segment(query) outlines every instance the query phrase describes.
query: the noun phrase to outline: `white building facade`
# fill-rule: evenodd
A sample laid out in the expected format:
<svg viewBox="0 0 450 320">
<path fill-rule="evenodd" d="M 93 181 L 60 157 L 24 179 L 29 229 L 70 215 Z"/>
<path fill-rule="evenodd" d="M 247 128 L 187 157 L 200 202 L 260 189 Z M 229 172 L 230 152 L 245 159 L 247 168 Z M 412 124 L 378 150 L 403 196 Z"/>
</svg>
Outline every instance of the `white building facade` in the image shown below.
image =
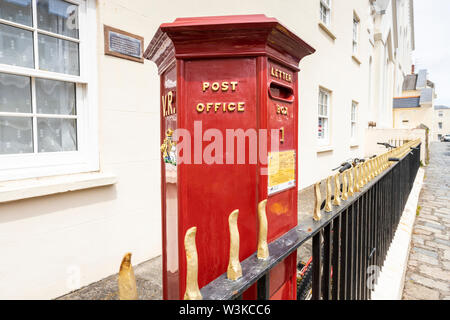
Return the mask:
<svg viewBox="0 0 450 320">
<path fill-rule="evenodd" d="M 378 128 L 392 128 L 392 97 L 399 96 L 404 78 L 411 70 L 411 52 L 414 48 L 413 0 L 380 1 L 358 0 L 286 0 L 279 2 L 265 0 L 231 1 L 223 3 L 200 0 L 172 0 L 169 7 L 155 0 L 0 0 L 0 249 L 4 258 L 0 263 L 0 299 L 48 299 L 55 298 L 116 273 L 124 253 L 133 251 L 133 262 L 138 264 L 161 254 L 160 171 L 160 104 L 159 79 L 155 65 L 149 61 L 141 63 L 105 55 L 104 24 L 143 37 L 146 47 L 161 23 L 173 21 L 176 17 L 187 17 L 262 13 L 276 19 L 316 49 L 316 53 L 304 59 L 300 64 L 299 89 L 299 190 L 307 187 L 330 174 L 332 169 L 347 159 L 364 155 L 366 131 L 370 123 Z"/>
</svg>

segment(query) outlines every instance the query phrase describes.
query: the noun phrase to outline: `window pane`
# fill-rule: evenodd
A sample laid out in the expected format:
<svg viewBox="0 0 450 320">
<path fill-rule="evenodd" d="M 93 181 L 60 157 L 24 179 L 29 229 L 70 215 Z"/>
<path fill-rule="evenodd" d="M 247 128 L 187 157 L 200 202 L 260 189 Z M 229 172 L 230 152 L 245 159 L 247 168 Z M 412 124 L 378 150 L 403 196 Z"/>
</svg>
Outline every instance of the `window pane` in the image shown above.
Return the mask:
<svg viewBox="0 0 450 320">
<path fill-rule="evenodd" d="M 74 75 L 79 75 L 79 47 L 78 43 L 60 39 L 45 35 L 39 34 L 39 59 L 40 69 L 43 70 L 67 74 Z"/>
<path fill-rule="evenodd" d="M 77 151 L 77 139 L 76 120 L 68 119 L 54 119 L 38 118 L 38 152 L 52 152 L 73 151 Z"/>
<path fill-rule="evenodd" d="M 6 154 L 10 154 L 33 153 L 33 141 L 32 118 L 10 117 L 0 117 L 0 154 L 4 155 Z"/>
<path fill-rule="evenodd" d="M 0 0 L 0 18 L 6 20 L 17 23 L 29 26 L 32 26 L 32 9 L 31 0 Z"/>
<path fill-rule="evenodd" d="M 1 24 L 0 25 L 0 63 L 3 64 L 32 68 L 34 67 L 33 40 L 33 32 L 22 29 Z"/>
<path fill-rule="evenodd" d="M 319 120 L 318 123 L 318 138 L 321 139 L 323 138 L 323 119 L 321 118 L 317 119 Z"/>
<path fill-rule="evenodd" d="M 30 78 L 23 76 L 12 75 L 0 73 L 0 112 L 7 112 L 28 113 L 32 113 L 31 98 L 31 91 Z"/>
<path fill-rule="evenodd" d="M 352 121 L 356 121 L 356 106 L 354 103 L 352 106 L 351 115 L 351 119 Z"/>
<path fill-rule="evenodd" d="M 42 79 L 36 79 L 36 93 L 37 113 L 44 114 L 51 114 L 74 115 L 76 114 L 76 105 L 75 84 L 67 82 Z"/>
<path fill-rule="evenodd" d="M 43 30 L 78 39 L 79 38 L 78 21 L 78 6 L 61 0 L 38 0 L 37 2 L 38 28 Z"/>
</svg>

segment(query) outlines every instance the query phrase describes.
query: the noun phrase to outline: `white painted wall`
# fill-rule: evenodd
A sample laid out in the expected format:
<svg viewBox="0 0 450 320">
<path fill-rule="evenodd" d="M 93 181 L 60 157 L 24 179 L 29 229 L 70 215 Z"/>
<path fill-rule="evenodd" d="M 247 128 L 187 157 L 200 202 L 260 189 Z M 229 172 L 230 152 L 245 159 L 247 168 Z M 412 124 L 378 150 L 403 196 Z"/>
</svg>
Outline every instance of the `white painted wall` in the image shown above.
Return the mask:
<svg viewBox="0 0 450 320">
<path fill-rule="evenodd" d="M 373 100 L 380 95 L 380 55 L 384 55 L 383 43 L 372 45 L 369 41 L 369 1 L 353 0 L 333 1 L 333 13 L 330 31 L 337 37 L 334 42 L 319 26 L 319 0 L 285 0 L 281 2 L 258 0 L 215 2 L 203 0 L 173 0 L 168 4 L 152 0 L 98 0 L 97 15 L 98 50 L 100 163 L 101 171 L 115 174 L 119 183 L 113 186 L 0 204 L 0 246 L 3 259 L 0 265 L 0 299 L 49 299 L 68 293 L 72 288 L 66 284 L 75 278 L 79 269 L 81 277 L 80 285 L 84 286 L 117 272 L 123 254 L 133 251 L 133 263 L 140 263 L 161 254 L 160 183 L 159 121 L 159 81 L 156 68 L 150 61 L 140 64 L 103 55 L 103 24 L 143 36 L 147 45 L 161 23 L 171 21 L 179 17 L 262 13 L 278 19 L 317 50 L 315 54 L 304 59 L 300 66 L 300 157 L 299 188 L 304 188 L 329 175 L 332 168 L 347 158 L 364 156 L 365 131 L 368 121 L 369 80 L 369 57 L 373 58 Z M 331 144 L 327 151 L 319 148 L 317 141 L 318 90 L 320 85 L 332 91 L 331 114 Z M 352 59 L 352 23 L 354 10 L 361 19 L 359 59 L 361 66 Z M 350 118 L 352 101 L 358 101 L 358 138 L 352 147 L 350 140 Z"/>
</svg>

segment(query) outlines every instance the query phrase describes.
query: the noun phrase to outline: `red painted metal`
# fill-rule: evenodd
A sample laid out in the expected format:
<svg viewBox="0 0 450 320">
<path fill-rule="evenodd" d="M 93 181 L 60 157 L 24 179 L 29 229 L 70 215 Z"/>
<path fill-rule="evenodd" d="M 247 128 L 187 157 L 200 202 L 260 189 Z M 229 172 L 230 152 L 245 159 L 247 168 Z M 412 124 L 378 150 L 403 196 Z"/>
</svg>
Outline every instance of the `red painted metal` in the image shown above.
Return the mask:
<svg viewBox="0 0 450 320">
<path fill-rule="evenodd" d="M 257 250 L 258 229 L 257 204 L 267 198 L 268 240 L 273 241 L 297 225 L 297 186 L 268 197 L 268 176 L 261 174 L 261 169 L 267 169 L 267 163 L 250 163 L 249 146 L 247 141 L 245 164 L 207 164 L 199 157 L 211 142 L 203 142 L 195 135 L 201 121 L 201 134 L 212 128 L 222 133 L 225 141 L 226 129 L 270 129 L 283 130 L 285 140 L 280 146 L 280 151 L 296 150 L 296 169 L 295 180 L 298 181 L 298 64 L 303 57 L 314 52 L 311 47 L 284 27 L 275 19 L 260 15 L 176 19 L 173 23 L 162 24 L 144 55 L 157 64 L 161 78 L 161 144 L 168 129 L 185 129 L 191 133 L 190 142 L 192 149 L 191 163 L 178 163 L 176 170 L 162 161 L 163 281 L 164 299 L 182 299 L 184 295 L 186 274 L 186 259 L 184 249 L 184 235 L 189 228 L 196 226 L 199 267 L 198 279 L 200 288 L 226 272 L 229 258 L 229 241 L 228 216 L 235 208 L 240 210 L 238 225 L 240 236 L 240 259 L 244 260 Z M 271 295 L 273 299 L 296 299 L 296 258 L 294 253 L 271 272 Z M 223 112 L 198 112 L 195 107 L 200 103 L 234 103 L 245 102 L 245 111 Z M 227 82 L 238 81 L 237 90 L 220 91 L 202 90 L 202 82 Z M 171 93 L 175 114 L 167 116 L 167 102 L 164 98 Z M 253 286 L 243 297 L 249 299 L 256 298 L 256 290 Z M 223 145 L 223 158 L 226 163 L 226 141 Z M 235 146 L 235 163 L 237 159 Z"/>
</svg>

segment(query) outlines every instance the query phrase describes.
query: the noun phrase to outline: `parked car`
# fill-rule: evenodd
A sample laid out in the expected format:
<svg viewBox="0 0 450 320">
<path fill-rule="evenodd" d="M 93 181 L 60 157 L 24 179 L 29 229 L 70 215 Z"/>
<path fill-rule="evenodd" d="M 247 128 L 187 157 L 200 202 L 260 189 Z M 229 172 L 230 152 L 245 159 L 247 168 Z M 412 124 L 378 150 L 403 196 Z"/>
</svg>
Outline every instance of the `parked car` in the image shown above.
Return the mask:
<svg viewBox="0 0 450 320">
<path fill-rule="evenodd" d="M 444 135 L 441 139 L 441 142 L 450 142 L 450 134 L 446 134 L 448 135 Z"/>
</svg>

